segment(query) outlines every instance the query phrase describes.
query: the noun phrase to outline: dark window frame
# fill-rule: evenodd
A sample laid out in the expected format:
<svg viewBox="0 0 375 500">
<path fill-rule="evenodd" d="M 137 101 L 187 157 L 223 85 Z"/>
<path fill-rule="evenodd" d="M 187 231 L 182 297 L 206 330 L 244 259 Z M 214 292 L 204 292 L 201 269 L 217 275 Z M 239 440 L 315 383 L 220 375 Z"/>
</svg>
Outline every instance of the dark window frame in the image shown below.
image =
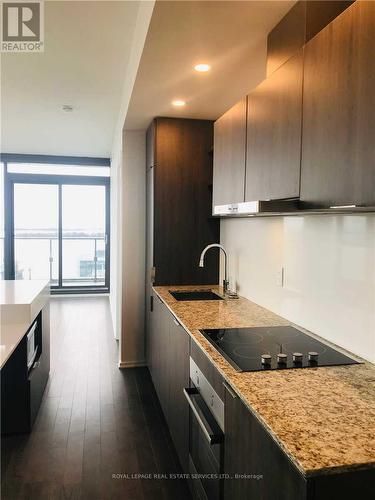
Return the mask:
<svg viewBox="0 0 375 500">
<path fill-rule="evenodd" d="M 18 183 L 37 184 L 53 184 L 58 186 L 59 192 L 59 219 L 58 224 L 59 266 L 59 286 L 51 286 L 51 294 L 97 293 L 108 293 L 110 289 L 110 183 L 110 177 L 94 176 L 39 174 L 9 173 L 7 167 L 9 163 L 61 164 L 83 166 L 110 166 L 110 160 L 106 158 L 96 158 L 36 155 L 0 154 L 0 160 L 4 165 L 4 228 L 5 232 L 4 239 L 4 273 L 5 279 L 15 279 L 14 242 L 14 184 Z M 106 243 L 105 285 L 96 285 L 62 286 L 62 185 L 103 185 L 105 189 L 105 224 Z"/>
</svg>

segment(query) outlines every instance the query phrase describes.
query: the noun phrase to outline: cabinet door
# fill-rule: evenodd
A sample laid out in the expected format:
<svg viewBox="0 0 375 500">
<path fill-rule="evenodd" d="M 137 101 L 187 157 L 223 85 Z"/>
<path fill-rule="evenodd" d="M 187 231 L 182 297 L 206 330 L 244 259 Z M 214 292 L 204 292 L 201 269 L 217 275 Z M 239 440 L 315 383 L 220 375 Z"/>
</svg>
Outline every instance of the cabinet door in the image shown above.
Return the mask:
<svg viewBox="0 0 375 500">
<path fill-rule="evenodd" d="M 303 55 L 301 49 L 297 54 L 286 62 L 248 96 L 247 154 L 246 177 L 246 201 L 263 200 L 275 200 L 299 197 L 301 142 L 302 102 Z"/>
<path fill-rule="evenodd" d="M 150 321 L 147 342 L 147 355 L 148 365 L 152 380 L 157 393 L 159 391 L 160 351 L 159 341 L 160 319 L 162 304 L 160 300 L 154 292 L 152 293 L 153 301 L 152 309 L 150 312 Z"/>
<path fill-rule="evenodd" d="M 220 241 L 220 221 L 210 218 L 212 207 L 212 162 L 213 122 L 205 120 L 165 118 L 156 118 L 156 154 L 154 172 L 154 245 L 155 285 L 166 285 L 209 284 L 218 282 L 219 271 L 217 256 L 213 253 L 208 255 L 204 269 L 198 266 L 200 252 L 209 244 Z"/>
<path fill-rule="evenodd" d="M 263 499 L 294 500 L 306 500 L 306 482 L 255 417 L 232 390 L 226 387 L 225 394 L 225 445 L 224 472 L 231 475 L 232 479 L 226 479 L 224 483 L 224 500 Z M 235 477 L 240 475 L 249 477 Z"/>
<path fill-rule="evenodd" d="M 367 1 L 356 2 L 309 42 L 305 49 L 303 115 L 302 162 L 301 181 L 301 200 L 321 206 L 344 205 L 375 205 L 375 152 L 374 147 L 375 131 L 375 48 L 374 37 L 375 15 L 375 2 Z"/>
<path fill-rule="evenodd" d="M 171 435 L 184 472 L 188 472 L 188 456 L 189 434 L 189 408 L 183 392 L 183 387 L 189 387 L 189 337 L 186 331 L 171 317 L 172 324 L 170 330 L 170 346 L 169 353 L 170 357 L 169 378 L 169 397 L 170 401 L 169 408 L 169 426 Z"/>
<path fill-rule="evenodd" d="M 244 201 L 245 166 L 246 158 L 246 127 L 247 101 L 245 97 L 215 122 L 214 127 L 214 158 L 213 181 L 213 206 L 242 202 Z"/>
<path fill-rule="evenodd" d="M 171 315 L 166 306 L 162 302 L 159 323 L 158 338 L 157 342 L 159 355 L 158 376 L 159 380 L 158 391 L 158 396 L 165 417 L 168 423 L 169 421 L 170 406 L 169 393 L 170 372 L 171 354 L 170 336 L 171 322 Z"/>
<path fill-rule="evenodd" d="M 145 317 L 146 321 L 146 335 L 149 340 L 152 315 L 151 307 L 152 296 L 153 273 L 154 259 L 153 253 L 154 233 L 154 164 L 155 132 L 155 122 L 153 121 L 147 131 L 146 140 L 146 224 L 146 266 L 145 281 L 146 303 L 146 313 Z M 147 343 L 146 348 L 149 349 L 149 343 Z"/>
<path fill-rule="evenodd" d="M 41 312 L 41 317 L 42 351 L 42 355 L 40 360 L 41 364 L 42 378 L 42 393 L 43 393 L 48 381 L 50 370 L 50 306 L 49 301 L 44 307 Z"/>
</svg>

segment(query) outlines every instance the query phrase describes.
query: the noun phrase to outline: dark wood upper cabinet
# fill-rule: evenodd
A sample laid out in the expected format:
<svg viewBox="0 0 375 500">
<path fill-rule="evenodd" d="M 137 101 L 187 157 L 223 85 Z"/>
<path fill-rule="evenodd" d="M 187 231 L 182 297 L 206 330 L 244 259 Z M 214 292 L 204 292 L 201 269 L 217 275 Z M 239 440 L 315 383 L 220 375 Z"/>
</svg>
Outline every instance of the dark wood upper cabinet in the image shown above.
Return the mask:
<svg viewBox="0 0 375 500">
<path fill-rule="evenodd" d="M 269 34 L 267 40 L 267 76 L 271 74 L 283 64 L 299 50 L 308 41 L 312 38 L 353 3 L 353 1 L 337 0 L 309 0 L 311 1 L 299 0 L 273 29 Z"/>
<path fill-rule="evenodd" d="M 247 99 L 244 98 L 229 110 L 214 123 L 214 159 L 213 182 L 213 206 L 242 202 L 244 201 L 244 187 L 246 156 L 246 129 Z"/>
<path fill-rule="evenodd" d="M 149 132 L 147 136 L 148 142 L 147 146 L 148 156 L 154 155 L 154 160 L 147 158 L 147 165 L 153 164 L 153 175 L 148 175 L 147 206 L 148 217 L 152 217 L 154 221 L 147 221 L 148 235 L 148 267 L 152 261 L 155 268 L 155 285 L 209 284 L 218 283 L 218 256 L 213 253 L 207 256 L 204 269 L 198 266 L 200 253 L 206 245 L 219 242 L 219 220 L 211 218 L 212 206 L 212 183 L 213 167 L 212 163 L 213 133 L 213 122 L 205 120 L 166 118 L 156 118 L 151 126 L 154 130 Z M 146 276 L 151 276 L 148 269 Z"/>
<path fill-rule="evenodd" d="M 311 0 L 306 2 L 306 42 L 310 40 L 352 4 L 354 0 L 350 1 L 342 0 Z"/>
<path fill-rule="evenodd" d="M 298 1 L 287 13 L 268 35 L 267 42 L 267 76 L 269 76 L 283 64 L 300 50 L 305 43 L 306 31 L 306 1 Z"/>
<path fill-rule="evenodd" d="M 301 140 L 302 102 L 303 56 L 302 49 L 258 86 L 248 97 L 246 189 L 245 196 L 245 201 L 262 200 L 275 200 L 299 197 Z"/>
<path fill-rule="evenodd" d="M 305 48 L 302 155 L 301 200 L 318 206 L 355 205 L 375 206 L 375 149 L 374 145 L 375 133 L 375 48 L 374 37 L 375 15 L 375 2 L 369 1 L 356 2 L 309 42 Z"/>
</svg>

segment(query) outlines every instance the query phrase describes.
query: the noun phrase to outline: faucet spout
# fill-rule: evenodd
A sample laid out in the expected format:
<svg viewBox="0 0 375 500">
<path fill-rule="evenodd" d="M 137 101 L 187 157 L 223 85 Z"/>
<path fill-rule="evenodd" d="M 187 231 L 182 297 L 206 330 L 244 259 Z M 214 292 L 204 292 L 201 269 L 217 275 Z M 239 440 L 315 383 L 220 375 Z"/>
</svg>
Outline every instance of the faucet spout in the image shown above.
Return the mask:
<svg viewBox="0 0 375 500">
<path fill-rule="evenodd" d="M 205 255 L 208 250 L 212 248 L 218 248 L 223 252 L 224 256 L 224 277 L 223 284 L 224 294 L 226 294 L 228 290 L 229 285 L 228 276 L 228 258 L 227 253 L 225 249 L 222 245 L 218 244 L 214 243 L 216 244 L 211 244 L 205 247 L 201 254 L 199 262 L 199 267 L 204 267 L 204 261 Z"/>
</svg>

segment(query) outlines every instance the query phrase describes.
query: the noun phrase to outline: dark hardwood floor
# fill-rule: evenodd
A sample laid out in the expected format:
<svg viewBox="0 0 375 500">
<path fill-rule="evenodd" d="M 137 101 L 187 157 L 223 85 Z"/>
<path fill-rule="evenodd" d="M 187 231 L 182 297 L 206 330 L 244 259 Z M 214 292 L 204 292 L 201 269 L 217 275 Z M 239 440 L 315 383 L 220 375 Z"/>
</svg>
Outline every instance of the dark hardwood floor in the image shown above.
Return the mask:
<svg viewBox="0 0 375 500">
<path fill-rule="evenodd" d="M 96 499 L 190 499 L 186 481 L 177 479 L 155 479 L 154 474 L 167 475 L 181 472 L 171 440 L 147 368 L 118 370 L 118 347 L 113 337 L 108 300 L 104 297 L 86 298 L 57 298 L 51 300 L 51 373 L 38 416 L 31 434 L 7 437 L 2 437 L 2 484 L 1 499 L 75 499 L 79 498 Z M 134 479 L 135 474 L 150 474 L 154 479 Z"/>
</svg>

